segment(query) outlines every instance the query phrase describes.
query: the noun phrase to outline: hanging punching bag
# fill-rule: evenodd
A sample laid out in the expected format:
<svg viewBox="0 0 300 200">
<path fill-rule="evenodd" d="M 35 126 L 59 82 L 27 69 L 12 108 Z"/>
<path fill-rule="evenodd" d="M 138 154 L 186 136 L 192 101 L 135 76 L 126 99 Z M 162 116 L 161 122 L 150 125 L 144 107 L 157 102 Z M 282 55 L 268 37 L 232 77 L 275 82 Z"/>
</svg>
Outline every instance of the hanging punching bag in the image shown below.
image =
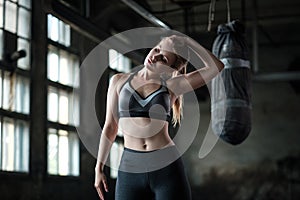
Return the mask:
<svg viewBox="0 0 300 200">
<path fill-rule="evenodd" d="M 218 26 L 218 34 L 213 44 L 212 53 L 223 62 L 225 66 L 221 73 L 212 80 L 211 95 L 211 106 L 212 126 L 213 132 L 226 142 L 234 145 L 242 143 L 248 136 L 251 130 L 251 74 L 248 50 L 244 36 L 245 28 L 239 21 L 235 20 Z"/>
</svg>

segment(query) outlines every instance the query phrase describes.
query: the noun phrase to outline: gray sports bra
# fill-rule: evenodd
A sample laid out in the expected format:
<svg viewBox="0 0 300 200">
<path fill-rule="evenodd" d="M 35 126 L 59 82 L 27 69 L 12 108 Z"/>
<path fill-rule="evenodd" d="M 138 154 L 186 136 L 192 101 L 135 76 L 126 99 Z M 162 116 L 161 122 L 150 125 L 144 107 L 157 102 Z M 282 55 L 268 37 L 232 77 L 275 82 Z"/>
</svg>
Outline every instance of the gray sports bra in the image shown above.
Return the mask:
<svg viewBox="0 0 300 200">
<path fill-rule="evenodd" d="M 170 95 L 166 85 L 165 81 L 161 80 L 161 84 L 160 88 L 155 91 L 144 98 L 131 86 L 131 81 L 135 73 L 132 73 L 128 79 L 122 87 L 119 94 L 118 112 L 120 118 L 125 117 L 141 117 L 157 119 L 162 120 L 169 121 L 170 117 Z"/>
</svg>

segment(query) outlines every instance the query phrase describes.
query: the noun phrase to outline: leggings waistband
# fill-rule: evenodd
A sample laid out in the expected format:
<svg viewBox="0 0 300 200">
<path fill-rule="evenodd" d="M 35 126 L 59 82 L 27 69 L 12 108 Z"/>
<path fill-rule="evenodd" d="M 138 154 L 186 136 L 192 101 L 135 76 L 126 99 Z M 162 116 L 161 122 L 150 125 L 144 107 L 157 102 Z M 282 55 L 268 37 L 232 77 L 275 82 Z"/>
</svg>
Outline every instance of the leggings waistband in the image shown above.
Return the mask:
<svg viewBox="0 0 300 200">
<path fill-rule="evenodd" d="M 180 154 L 175 145 L 174 145 L 163 148 L 151 151 L 142 151 L 125 148 L 121 159 L 119 170 L 127 172 L 138 173 L 142 173 L 152 171 L 163 168 L 170 164 L 176 160 L 180 157 Z"/>
<path fill-rule="evenodd" d="M 145 151 L 137 150 L 125 147 L 124 146 L 124 151 L 126 151 L 134 153 L 149 153 L 157 151 L 164 150 L 171 148 L 173 148 L 177 149 L 175 145 L 169 145 L 171 146 L 167 146 L 160 149 L 151 150 L 149 151 Z"/>
</svg>

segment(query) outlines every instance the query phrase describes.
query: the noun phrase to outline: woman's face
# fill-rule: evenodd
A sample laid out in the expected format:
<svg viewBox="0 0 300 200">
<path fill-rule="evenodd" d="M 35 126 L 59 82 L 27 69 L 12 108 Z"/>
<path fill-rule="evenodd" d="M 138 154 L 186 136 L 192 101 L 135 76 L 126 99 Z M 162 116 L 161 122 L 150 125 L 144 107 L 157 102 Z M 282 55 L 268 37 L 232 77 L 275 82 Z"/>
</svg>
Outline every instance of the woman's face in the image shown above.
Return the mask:
<svg viewBox="0 0 300 200">
<path fill-rule="evenodd" d="M 144 65 L 149 69 L 150 69 L 159 73 L 166 72 L 173 72 L 175 69 L 171 67 L 174 66 L 176 60 L 176 56 L 175 54 L 171 52 L 172 42 L 167 39 L 166 39 L 164 40 L 163 40 L 150 51 L 144 61 Z"/>
</svg>

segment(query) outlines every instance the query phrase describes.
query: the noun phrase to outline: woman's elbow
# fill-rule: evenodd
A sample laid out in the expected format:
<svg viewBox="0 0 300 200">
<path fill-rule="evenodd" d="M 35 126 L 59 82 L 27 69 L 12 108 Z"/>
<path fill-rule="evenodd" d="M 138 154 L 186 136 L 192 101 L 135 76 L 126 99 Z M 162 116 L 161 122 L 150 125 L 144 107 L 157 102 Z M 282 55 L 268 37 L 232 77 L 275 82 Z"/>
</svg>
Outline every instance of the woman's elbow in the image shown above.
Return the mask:
<svg viewBox="0 0 300 200">
<path fill-rule="evenodd" d="M 225 66 L 223 62 L 219 61 L 217 64 L 217 66 L 220 73 L 222 70 L 223 70 Z"/>
<path fill-rule="evenodd" d="M 109 140 L 113 141 L 115 138 L 117 134 L 118 129 L 117 125 L 113 124 L 105 124 L 103 128 L 103 134 L 105 134 L 105 135 Z"/>
</svg>

